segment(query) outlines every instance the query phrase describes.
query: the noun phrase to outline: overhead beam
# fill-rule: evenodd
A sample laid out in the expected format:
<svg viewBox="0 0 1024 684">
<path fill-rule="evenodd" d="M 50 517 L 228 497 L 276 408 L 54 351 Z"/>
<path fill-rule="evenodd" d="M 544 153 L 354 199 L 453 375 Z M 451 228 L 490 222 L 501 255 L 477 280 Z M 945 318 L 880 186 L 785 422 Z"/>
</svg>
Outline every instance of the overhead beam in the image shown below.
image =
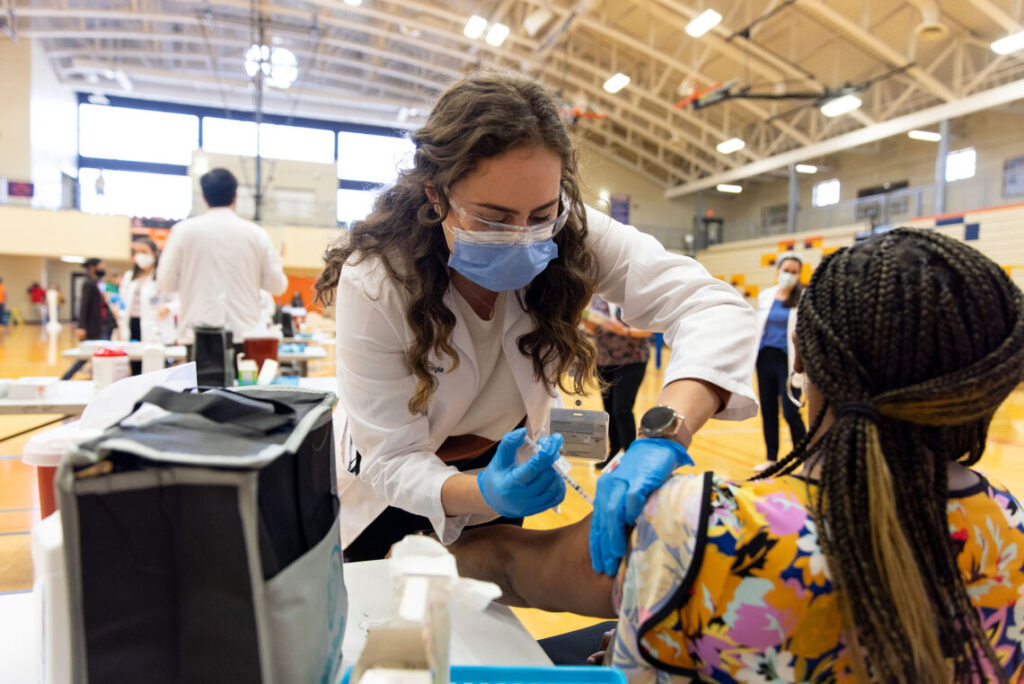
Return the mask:
<svg viewBox="0 0 1024 684">
<path fill-rule="evenodd" d="M 672 68 L 691 73 L 705 81 L 711 81 L 708 77 L 692 66 L 671 58 L 641 41 L 623 32 L 604 25 L 589 17 L 583 15 L 577 20 L 596 33 L 603 35 Z M 792 137 L 795 141 L 805 144 L 811 141 L 806 135 L 778 119 L 774 119 L 770 124 L 781 132 Z M 754 115 L 757 119 L 762 120 L 770 118 L 770 114 L 762 108 L 746 100 L 736 100 L 737 106 L 745 109 Z"/>
<path fill-rule="evenodd" d="M 845 33 L 853 40 L 894 67 L 904 66 L 911 60 L 884 42 L 838 11 L 828 5 L 822 0 L 797 0 L 796 6 L 808 12 Z M 956 96 L 953 92 L 936 78 L 919 67 L 908 68 L 907 73 L 919 82 L 932 94 L 948 102 L 955 100 Z"/>
<path fill-rule="evenodd" d="M 669 189 L 665 196 L 669 199 L 683 196 L 724 183 L 729 183 L 765 173 L 791 164 L 834 153 L 883 139 L 947 119 L 951 119 L 1018 100 L 1024 99 L 1024 78 L 1017 81 L 951 102 L 942 104 L 848 133 L 805 147 L 760 160 L 739 168 Z"/>
<path fill-rule="evenodd" d="M 973 0 L 971 4 L 978 10 L 998 24 L 1009 33 L 1014 33 L 1022 31 L 1022 27 L 1019 22 L 990 0 Z"/>
</svg>

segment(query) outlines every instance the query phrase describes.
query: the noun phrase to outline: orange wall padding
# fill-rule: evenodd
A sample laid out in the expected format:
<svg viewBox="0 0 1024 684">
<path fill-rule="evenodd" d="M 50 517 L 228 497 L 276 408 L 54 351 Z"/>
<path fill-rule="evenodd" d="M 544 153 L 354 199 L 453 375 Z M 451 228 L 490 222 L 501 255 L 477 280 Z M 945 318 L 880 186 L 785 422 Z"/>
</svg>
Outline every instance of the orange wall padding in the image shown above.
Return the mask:
<svg viewBox="0 0 1024 684">
<path fill-rule="evenodd" d="M 284 293 L 275 297 L 276 303 L 280 305 L 290 305 L 294 291 L 299 292 L 307 310 L 322 313 L 322 308 L 313 304 L 313 300 L 315 295 L 315 287 L 316 277 L 308 276 L 298 276 L 288 275 L 288 286 Z"/>
</svg>

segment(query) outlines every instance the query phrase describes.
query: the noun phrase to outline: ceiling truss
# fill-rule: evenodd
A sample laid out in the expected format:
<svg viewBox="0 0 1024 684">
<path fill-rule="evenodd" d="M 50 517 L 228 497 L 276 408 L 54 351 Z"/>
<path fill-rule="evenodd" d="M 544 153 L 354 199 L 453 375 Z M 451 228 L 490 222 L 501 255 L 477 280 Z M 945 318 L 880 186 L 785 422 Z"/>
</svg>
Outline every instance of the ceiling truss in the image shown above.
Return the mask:
<svg viewBox="0 0 1024 684">
<path fill-rule="evenodd" d="M 121 70 L 138 97 L 184 99 L 213 106 L 244 106 L 252 90 L 240 57 L 253 40 L 252 8 L 264 16 L 269 35 L 297 53 L 301 77 L 292 91 L 269 94 L 267 107 L 304 116 L 337 117 L 398 127 L 416 127 L 444 87 L 475 68 L 509 69 L 533 75 L 568 102 L 583 102 L 607 114 L 604 120 L 579 120 L 574 131 L 589 145 L 677 195 L 707 179 L 722 177 L 856 132 L 1024 79 L 1024 59 L 1017 55 L 997 56 L 988 49 L 989 42 L 1021 28 L 1021 3 L 1004 0 L 886 0 L 639 0 L 627 3 L 610 0 L 494 0 L 485 18 L 506 23 L 512 32 L 500 48 L 462 35 L 467 16 L 481 10 L 473 0 L 366 0 L 357 8 L 331 0 L 98 0 L 88 3 L 65 0 L 8 0 L 14 34 L 41 41 L 58 78 L 81 89 L 124 95 L 121 85 L 101 76 L 107 70 Z M 849 115 L 827 120 L 814 102 L 735 99 L 700 111 L 675 108 L 685 85 L 698 89 L 734 79 L 761 91 L 827 93 L 846 85 L 867 82 L 900 67 L 902 73 L 875 81 L 860 93 L 864 106 Z M 709 5 L 721 11 L 724 21 L 698 40 L 685 35 L 685 26 Z M 523 18 L 543 6 L 554 16 L 532 37 L 523 27 Z M 603 81 L 618 70 L 633 78 L 627 89 L 613 95 L 602 90 Z M 733 136 L 746 141 L 744 149 L 729 155 L 718 153 L 715 145 Z M 936 38 L 918 31 L 925 20 L 941 25 Z"/>
</svg>

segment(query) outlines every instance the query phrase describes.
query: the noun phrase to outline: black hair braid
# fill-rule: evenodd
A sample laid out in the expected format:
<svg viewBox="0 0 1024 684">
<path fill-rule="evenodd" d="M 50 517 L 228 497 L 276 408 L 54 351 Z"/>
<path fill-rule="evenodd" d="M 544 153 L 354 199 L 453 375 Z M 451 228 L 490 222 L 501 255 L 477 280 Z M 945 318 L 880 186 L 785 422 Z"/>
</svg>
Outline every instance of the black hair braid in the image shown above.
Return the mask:
<svg viewBox="0 0 1024 684">
<path fill-rule="evenodd" d="M 1024 297 L 1001 268 L 969 246 L 935 232 L 899 229 L 825 257 L 799 305 L 797 344 L 808 375 L 825 402 L 805 437 L 790 454 L 759 475 L 759 479 L 789 473 L 810 460 L 820 466 L 819 491 L 812 499 L 812 512 L 840 605 L 851 654 L 863 656 L 863 663 L 855 658 L 855 671 L 874 680 L 912 682 L 976 681 L 989 671 L 1003 683 L 1007 679 L 968 594 L 948 528 L 948 463 L 974 464 L 981 456 L 994 411 L 1024 377 Z M 878 418 L 841 408 L 849 402 L 869 403 L 879 412 Z M 819 434 L 829 407 L 835 408 L 835 421 L 824 434 Z"/>
</svg>

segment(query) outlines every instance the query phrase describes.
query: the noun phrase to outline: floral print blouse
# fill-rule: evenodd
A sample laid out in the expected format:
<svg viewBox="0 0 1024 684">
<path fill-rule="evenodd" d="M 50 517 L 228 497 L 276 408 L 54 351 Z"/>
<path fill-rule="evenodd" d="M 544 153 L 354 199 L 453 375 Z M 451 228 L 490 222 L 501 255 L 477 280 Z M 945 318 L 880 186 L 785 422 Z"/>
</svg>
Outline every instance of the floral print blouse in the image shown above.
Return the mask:
<svg viewBox="0 0 1024 684">
<path fill-rule="evenodd" d="M 631 684 L 703 681 L 764 683 L 854 681 L 851 666 L 843 640 L 838 602 L 809 508 L 816 485 L 795 475 L 754 482 L 731 482 L 706 473 L 674 476 L 649 499 L 632 535 L 632 552 L 620 572 L 613 597 L 620 616 L 610 661 L 625 672 Z M 951 535 L 959 549 L 958 560 L 970 594 L 1010 682 L 1024 679 L 1024 512 L 1012 494 L 982 478 L 978 485 L 949 494 L 948 512 Z"/>
</svg>

